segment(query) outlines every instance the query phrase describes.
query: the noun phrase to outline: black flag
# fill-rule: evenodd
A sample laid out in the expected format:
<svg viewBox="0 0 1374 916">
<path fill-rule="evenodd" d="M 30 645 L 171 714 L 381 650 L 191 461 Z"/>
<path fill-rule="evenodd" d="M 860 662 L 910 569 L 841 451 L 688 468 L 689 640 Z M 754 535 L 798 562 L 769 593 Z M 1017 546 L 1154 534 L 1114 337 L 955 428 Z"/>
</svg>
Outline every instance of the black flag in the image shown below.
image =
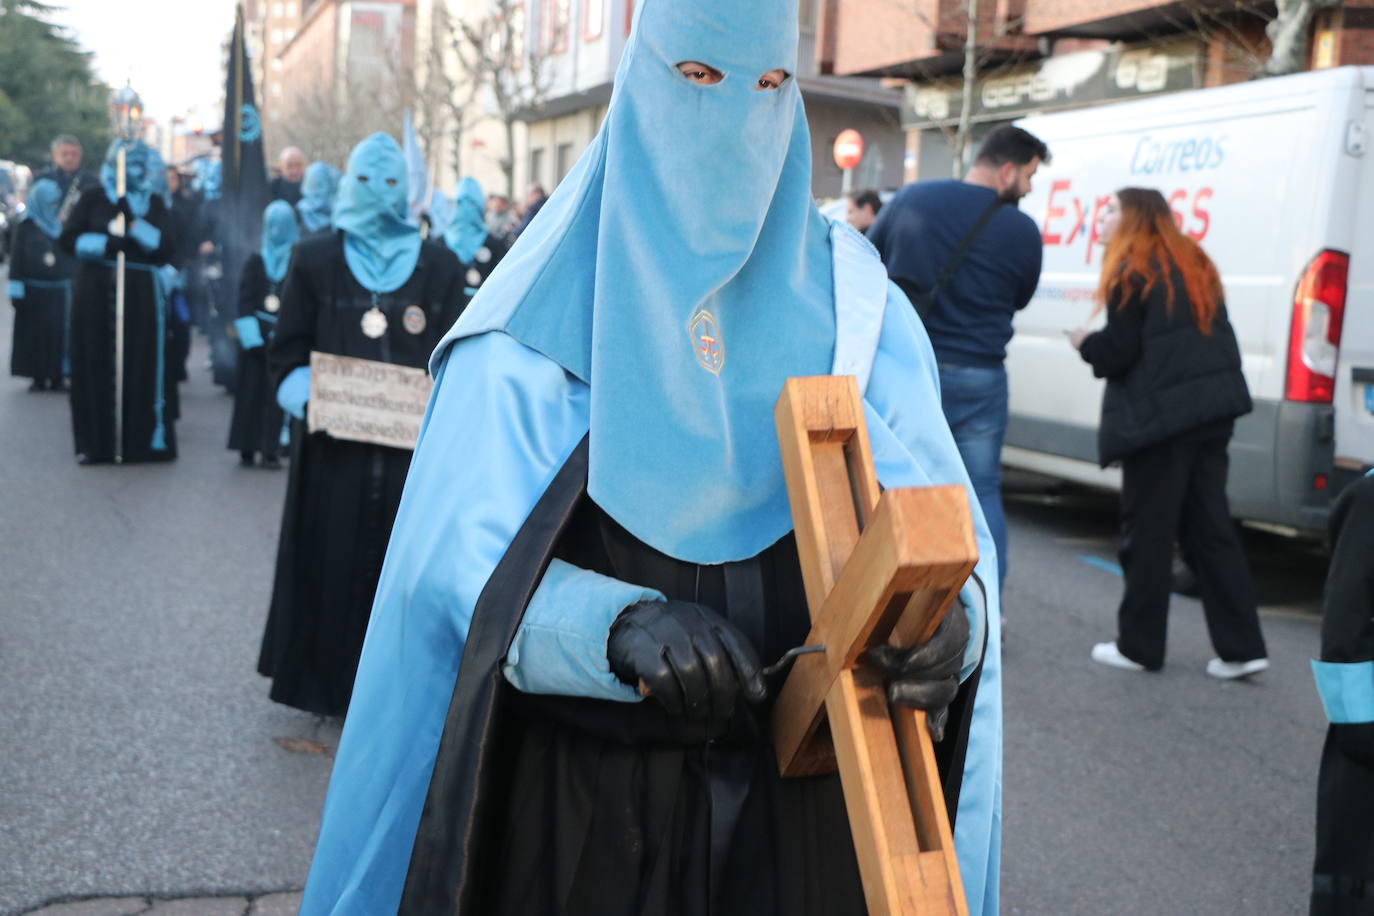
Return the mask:
<svg viewBox="0 0 1374 916">
<path fill-rule="evenodd" d="M 216 235 L 220 248 L 222 275 L 215 332 L 211 332 L 212 358 L 216 382 L 232 387 L 238 348 L 226 334 L 228 325 L 237 316 L 238 288 L 244 263 L 259 244 L 264 209 L 270 201 L 261 120 L 255 97 L 245 39 L 243 7 L 239 3 L 228 59 L 222 141 L 222 197 Z"/>
</svg>

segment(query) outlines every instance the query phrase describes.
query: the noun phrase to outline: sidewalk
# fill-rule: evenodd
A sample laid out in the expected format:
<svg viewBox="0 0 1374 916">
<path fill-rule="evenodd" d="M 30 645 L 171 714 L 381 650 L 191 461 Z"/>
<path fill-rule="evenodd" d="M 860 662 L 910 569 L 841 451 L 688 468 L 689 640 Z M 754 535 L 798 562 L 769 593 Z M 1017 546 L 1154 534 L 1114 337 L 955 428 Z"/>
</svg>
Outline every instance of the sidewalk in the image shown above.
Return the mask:
<svg viewBox="0 0 1374 916">
<path fill-rule="evenodd" d="M 243 916 L 296 916 L 300 904 L 301 892 L 255 896 L 185 898 L 169 900 L 141 897 L 98 898 L 50 905 L 28 912 L 26 916 Z"/>
</svg>

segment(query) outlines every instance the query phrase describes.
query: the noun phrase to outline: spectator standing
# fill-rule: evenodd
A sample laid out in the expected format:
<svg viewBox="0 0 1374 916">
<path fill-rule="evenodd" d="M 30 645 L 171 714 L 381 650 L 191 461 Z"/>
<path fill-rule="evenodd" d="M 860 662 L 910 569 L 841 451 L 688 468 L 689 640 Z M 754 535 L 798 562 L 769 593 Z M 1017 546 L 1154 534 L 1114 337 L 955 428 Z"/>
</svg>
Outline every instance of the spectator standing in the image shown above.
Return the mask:
<svg viewBox="0 0 1374 916">
<path fill-rule="evenodd" d="M 29 193 L 24 215 L 14 232 L 8 284 L 9 297 L 15 310 L 11 374 L 32 379 L 31 391 L 65 391 L 71 277 L 76 269 L 73 259 L 58 248 L 56 242 L 62 228 L 57 216 L 62 197 L 58 185 L 50 179 L 38 179 Z"/>
<path fill-rule="evenodd" d="M 1099 428 L 1099 458 L 1103 467 L 1118 461 L 1122 467 L 1120 558 L 1125 590 L 1118 611 L 1118 640 L 1094 646 L 1093 660 L 1127 670 L 1159 670 L 1164 664 L 1174 538 L 1178 538 L 1186 563 L 1197 577 L 1209 634 L 1219 657 L 1208 662 L 1207 674 L 1225 679 L 1249 676 L 1268 668 L 1251 574 L 1229 511 L 1226 493 L 1229 442 L 1235 418 L 1250 412 L 1252 404 L 1217 270 L 1199 246 L 1179 231 L 1164 196 L 1152 189 L 1128 188 L 1120 190 L 1100 216 L 1098 235 L 1106 247 L 1098 296 L 1108 324 L 1095 334 L 1076 329 L 1069 338 L 1097 377 L 1107 379 Z"/>
<path fill-rule="evenodd" d="M 518 216 L 507 197 L 501 194 L 492 194 L 487 197 L 486 212 L 486 222 L 488 229 L 492 234 L 500 237 L 508 243 L 512 241 L 520 221 Z"/>
<path fill-rule="evenodd" d="M 1042 241 L 1034 221 L 1015 206 L 1031 190 L 1031 181 L 1040 164 L 1051 160 L 1047 146 L 1032 134 L 1015 127 L 1000 127 L 988 135 L 965 179 L 921 182 L 905 187 L 884 207 L 868 233 L 892 277 L 921 312 L 939 367 L 943 408 L 995 539 L 1000 580 L 1005 581 L 1007 566 L 1007 531 L 1001 496 L 1000 457 L 1008 419 L 1008 387 L 1005 360 L 1014 314 L 1028 304 L 1038 284 L 1042 261 Z"/>
<path fill-rule="evenodd" d="M 282 150 L 278 160 L 278 168 L 279 174 L 271 180 L 270 189 L 271 200 L 283 200 L 293 207 L 302 199 L 302 183 L 307 167 L 307 161 L 304 154 L 299 148 L 292 146 Z"/>
<path fill-rule="evenodd" d="M 75 205 L 77 200 L 84 191 L 100 184 L 99 177 L 81 168 L 83 150 L 79 141 L 73 136 L 64 134 L 54 138 L 50 148 L 51 165 L 35 177 L 39 179 L 47 178 L 57 183 L 61 196 L 61 203 L 59 209 L 59 222 L 64 221 Z"/>
<path fill-rule="evenodd" d="M 875 221 L 883 206 L 881 198 L 877 191 L 869 189 L 851 192 L 848 196 L 847 211 L 847 222 L 860 232 L 866 233 Z"/>
<path fill-rule="evenodd" d="M 526 230 L 542 208 L 547 200 L 547 193 L 541 184 L 535 183 L 529 186 L 524 203 L 522 219 L 516 231 L 517 236 Z"/>
<path fill-rule="evenodd" d="M 1320 660 L 1312 665 L 1330 724 L 1322 755 L 1317 792 L 1316 849 L 1310 912 L 1312 916 L 1357 916 L 1374 912 L 1374 898 L 1368 889 L 1374 885 L 1374 735 L 1374 551 L 1374 477 L 1367 476 L 1345 490 L 1334 504 L 1329 525 L 1333 550 L 1325 589 Z"/>
</svg>

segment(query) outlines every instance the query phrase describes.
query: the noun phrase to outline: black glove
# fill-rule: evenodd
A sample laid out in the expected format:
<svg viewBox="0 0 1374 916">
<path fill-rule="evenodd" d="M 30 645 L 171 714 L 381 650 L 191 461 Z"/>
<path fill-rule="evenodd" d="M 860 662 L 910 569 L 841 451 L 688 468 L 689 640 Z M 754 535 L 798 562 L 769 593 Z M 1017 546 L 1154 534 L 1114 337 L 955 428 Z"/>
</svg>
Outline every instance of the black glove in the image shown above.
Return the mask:
<svg viewBox="0 0 1374 916">
<path fill-rule="evenodd" d="M 746 638 L 731 623 L 707 607 L 684 601 L 641 601 L 624 610 L 611 627 L 607 654 L 612 672 L 623 682 L 633 685 L 643 682 L 649 695 L 658 700 L 671 715 L 694 719 L 727 718 L 733 713 L 738 694 L 742 692 L 750 702 L 762 702 L 767 693 L 756 654 Z"/>
<path fill-rule="evenodd" d="M 113 260 L 119 252 L 123 252 L 127 257 L 137 254 L 139 250 L 131 236 L 126 235 L 122 237 L 109 235 L 106 242 L 105 255 L 107 259 Z"/>
<path fill-rule="evenodd" d="M 883 645 L 870 648 L 864 655 L 864 660 L 880 672 L 888 682 L 889 704 L 922 710 L 928 713 L 928 725 L 932 738 L 937 742 L 942 741 L 948 716 L 948 707 L 957 694 L 964 654 L 969 640 L 969 628 L 967 614 L 962 604 L 957 601 L 948 611 L 932 638 L 924 644 L 909 649 Z"/>
<path fill-rule="evenodd" d="M 117 211 L 124 216 L 126 233 L 129 231 L 137 217 L 127 197 L 122 195 L 115 204 Z"/>
</svg>

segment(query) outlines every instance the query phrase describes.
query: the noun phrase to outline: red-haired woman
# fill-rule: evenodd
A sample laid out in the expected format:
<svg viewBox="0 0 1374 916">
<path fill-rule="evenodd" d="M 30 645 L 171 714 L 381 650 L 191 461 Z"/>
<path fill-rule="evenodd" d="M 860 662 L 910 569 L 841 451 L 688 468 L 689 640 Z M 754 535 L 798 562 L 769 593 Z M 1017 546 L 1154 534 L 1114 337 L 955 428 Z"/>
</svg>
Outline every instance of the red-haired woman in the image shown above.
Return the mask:
<svg viewBox="0 0 1374 916">
<path fill-rule="evenodd" d="M 1074 331 L 1070 339 L 1096 376 L 1107 379 L 1099 430 L 1099 456 L 1102 467 L 1120 461 L 1122 470 L 1120 558 L 1125 580 L 1116 641 L 1095 645 L 1091 657 L 1101 663 L 1129 670 L 1159 670 L 1164 664 L 1173 543 L 1176 537 L 1199 583 L 1208 630 L 1217 655 L 1205 669 L 1213 677 L 1234 678 L 1254 675 L 1268 666 L 1250 570 L 1230 515 L 1226 494 L 1229 441 L 1235 419 L 1252 409 L 1235 335 L 1227 316 L 1219 273 L 1201 248 L 1178 230 L 1165 198 L 1155 189 L 1125 188 L 1117 193 L 1100 219 L 1099 234 L 1106 247 L 1098 299 L 1108 318 L 1103 331 Z"/>
</svg>

